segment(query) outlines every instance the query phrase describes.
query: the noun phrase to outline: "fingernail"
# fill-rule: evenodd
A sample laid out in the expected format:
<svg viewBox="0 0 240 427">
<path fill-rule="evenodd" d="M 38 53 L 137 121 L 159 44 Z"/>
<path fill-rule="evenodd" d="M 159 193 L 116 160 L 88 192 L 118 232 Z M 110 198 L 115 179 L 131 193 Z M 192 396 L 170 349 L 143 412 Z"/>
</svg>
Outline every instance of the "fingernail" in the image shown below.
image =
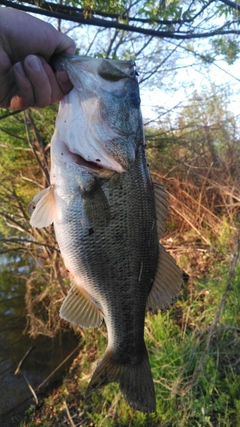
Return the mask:
<svg viewBox="0 0 240 427">
<path fill-rule="evenodd" d="M 41 63 L 38 57 L 37 57 L 33 55 L 31 55 L 27 60 L 28 66 L 34 71 L 40 71 L 41 69 Z"/>
<path fill-rule="evenodd" d="M 26 75 L 23 67 L 21 63 L 19 62 L 15 64 L 14 63 L 14 68 L 19 75 L 24 76 Z"/>
</svg>

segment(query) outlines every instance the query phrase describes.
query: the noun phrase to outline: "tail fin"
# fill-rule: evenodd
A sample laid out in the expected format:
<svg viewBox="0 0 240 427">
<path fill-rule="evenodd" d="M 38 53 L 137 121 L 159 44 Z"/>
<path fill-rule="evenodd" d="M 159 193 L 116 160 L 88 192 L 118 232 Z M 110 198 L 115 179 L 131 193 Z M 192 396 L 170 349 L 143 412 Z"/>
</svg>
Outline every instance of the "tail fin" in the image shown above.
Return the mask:
<svg viewBox="0 0 240 427">
<path fill-rule="evenodd" d="M 124 397 L 133 408 L 146 413 L 154 412 L 156 409 L 155 395 L 152 375 L 149 363 L 147 351 L 145 347 L 141 361 L 137 364 L 119 364 L 113 359 L 111 350 L 107 350 L 97 367 L 94 373 L 86 391 L 86 397 L 93 391 L 95 391 L 109 383 L 114 382 L 118 382 Z"/>
</svg>

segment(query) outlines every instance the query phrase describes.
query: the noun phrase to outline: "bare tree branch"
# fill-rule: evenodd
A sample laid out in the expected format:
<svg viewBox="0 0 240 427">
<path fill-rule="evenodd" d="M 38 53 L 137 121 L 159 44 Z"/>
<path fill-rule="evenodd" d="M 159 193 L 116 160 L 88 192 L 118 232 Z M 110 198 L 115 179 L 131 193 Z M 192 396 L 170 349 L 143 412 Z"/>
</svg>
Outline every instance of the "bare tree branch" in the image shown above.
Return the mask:
<svg viewBox="0 0 240 427">
<path fill-rule="evenodd" d="M 171 26 L 177 24 L 191 23 L 209 7 L 215 0 L 208 0 L 202 7 L 195 15 L 190 18 L 170 20 L 153 18 L 149 19 L 145 18 L 132 17 L 129 15 L 130 9 L 134 6 L 138 4 L 138 0 L 122 13 L 118 13 L 104 12 L 103 11 L 89 8 L 80 8 L 67 5 L 62 5 L 58 0 L 58 4 L 50 2 L 44 1 L 38 2 L 38 6 L 45 10 L 52 12 L 63 13 L 61 14 L 71 15 L 72 17 L 82 15 L 86 18 L 95 16 L 95 15 L 116 20 L 116 22 L 120 20 L 128 22 L 138 22 L 142 24 L 153 24 L 167 25 Z M 23 2 L 36 6 L 36 0 L 26 0 Z M 11 1 L 1 1 L 2 4 L 11 3 Z M 192 5 L 189 6 L 185 15 L 190 11 Z M 193 0 L 192 4 L 195 2 Z"/>
<path fill-rule="evenodd" d="M 44 148 L 41 138 L 38 132 L 31 114 L 30 110 L 26 110 L 24 113 L 24 119 L 27 136 L 29 144 L 40 167 L 43 172 L 46 179 L 48 186 L 50 182 L 48 167 L 45 155 Z M 33 143 L 30 133 L 30 129 L 28 123 L 29 122 L 35 138 L 35 140 Z"/>
<path fill-rule="evenodd" d="M 59 12 L 58 11 L 61 5 L 51 4 L 51 10 L 48 10 L 48 4 L 47 2 L 41 3 L 41 9 L 38 7 L 27 6 L 13 3 L 8 0 L 0 0 L 0 4 L 1 4 L 29 12 L 66 20 L 80 23 L 86 25 L 108 28 L 114 28 L 120 30 L 132 32 L 160 38 L 169 38 L 181 40 L 185 40 L 207 38 L 221 35 L 240 34 L 240 30 L 232 29 L 226 30 L 220 29 L 216 29 L 195 34 L 193 30 L 180 31 L 174 30 L 168 31 L 156 30 L 152 28 L 147 28 L 140 26 L 136 26 L 122 23 L 117 20 L 113 20 L 97 18 L 90 14 L 83 13 L 81 9 L 77 9 L 78 12 L 73 13 L 65 7 L 65 13 Z M 152 25 L 157 21 L 151 20 L 147 20 L 148 25 Z M 169 21 L 169 25 L 173 25 L 177 21 Z M 207 5 L 209 6 L 214 1 L 210 0 Z M 184 20 L 180 23 L 187 23 L 187 20 Z M 164 24 L 163 20 L 158 22 Z M 47 9 L 43 9 L 45 5 Z"/>
<path fill-rule="evenodd" d="M 8 112 L 5 114 L 1 116 L 0 115 L 0 120 L 2 120 L 11 116 L 14 115 L 21 113 L 23 110 L 15 110 L 17 111 Z"/>
<path fill-rule="evenodd" d="M 27 245 L 32 244 L 49 248 L 57 252 L 58 253 L 60 253 L 60 250 L 56 247 L 52 245 L 47 244 L 40 242 L 28 239 L 20 238 L 2 238 L 1 240 L 0 238 L 0 242 L 5 243 L 11 243 L 15 244 L 17 243 L 22 245 L 23 244 Z"/>
<path fill-rule="evenodd" d="M 233 8 L 237 10 L 240 10 L 240 5 L 235 3 L 235 2 L 228 0 L 220 0 L 220 1 L 228 6 Z"/>
</svg>

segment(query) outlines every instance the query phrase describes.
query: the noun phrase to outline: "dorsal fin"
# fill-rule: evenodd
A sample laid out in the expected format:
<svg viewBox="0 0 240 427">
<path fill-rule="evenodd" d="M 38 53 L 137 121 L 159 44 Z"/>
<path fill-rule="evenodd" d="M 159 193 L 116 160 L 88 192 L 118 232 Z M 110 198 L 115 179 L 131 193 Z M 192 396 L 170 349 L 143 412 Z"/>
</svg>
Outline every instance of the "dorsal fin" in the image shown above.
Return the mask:
<svg viewBox="0 0 240 427">
<path fill-rule="evenodd" d="M 154 191 L 155 203 L 157 222 L 157 228 L 158 238 L 161 239 L 164 233 L 165 228 L 165 224 L 168 213 L 168 209 L 169 203 L 167 199 L 168 194 L 166 191 L 164 186 L 156 183 L 153 184 Z"/>
<path fill-rule="evenodd" d="M 99 327 L 103 320 L 103 315 L 100 310 L 96 307 L 91 299 L 90 295 L 82 288 L 75 284 L 73 284 L 71 288 L 60 309 L 60 316 L 64 319 L 79 326 L 83 328 L 90 328 Z"/>
<path fill-rule="evenodd" d="M 147 303 L 147 307 L 149 310 L 154 312 L 159 309 L 166 309 L 174 303 L 180 291 L 181 285 L 181 272 L 172 256 L 164 249 L 162 245 L 159 245 L 159 258 L 158 263 L 157 270 L 154 281 L 153 286 L 148 297 Z"/>
<path fill-rule="evenodd" d="M 34 197 L 28 208 L 29 212 L 31 215 L 30 223 L 32 227 L 39 228 L 47 227 L 54 222 L 56 209 L 55 204 L 54 188 L 52 184 L 51 186 L 43 190 L 36 195 Z"/>
</svg>

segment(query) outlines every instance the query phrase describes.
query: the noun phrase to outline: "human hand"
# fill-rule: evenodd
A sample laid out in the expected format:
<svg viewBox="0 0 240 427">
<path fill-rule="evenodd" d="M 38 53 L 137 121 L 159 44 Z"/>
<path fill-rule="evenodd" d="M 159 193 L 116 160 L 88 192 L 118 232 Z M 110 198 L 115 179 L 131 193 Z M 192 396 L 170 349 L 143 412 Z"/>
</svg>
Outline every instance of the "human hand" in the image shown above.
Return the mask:
<svg viewBox="0 0 240 427">
<path fill-rule="evenodd" d="M 71 90 L 72 86 L 65 71 L 57 71 L 56 74 L 48 63 L 53 54 L 64 52 L 71 53 L 75 53 L 75 45 L 72 39 L 62 33 L 58 32 L 53 26 L 26 13 L 10 8 L 0 8 L 0 108 L 23 109 L 30 107 L 44 107 L 54 102 L 61 100 L 63 96 Z"/>
</svg>

